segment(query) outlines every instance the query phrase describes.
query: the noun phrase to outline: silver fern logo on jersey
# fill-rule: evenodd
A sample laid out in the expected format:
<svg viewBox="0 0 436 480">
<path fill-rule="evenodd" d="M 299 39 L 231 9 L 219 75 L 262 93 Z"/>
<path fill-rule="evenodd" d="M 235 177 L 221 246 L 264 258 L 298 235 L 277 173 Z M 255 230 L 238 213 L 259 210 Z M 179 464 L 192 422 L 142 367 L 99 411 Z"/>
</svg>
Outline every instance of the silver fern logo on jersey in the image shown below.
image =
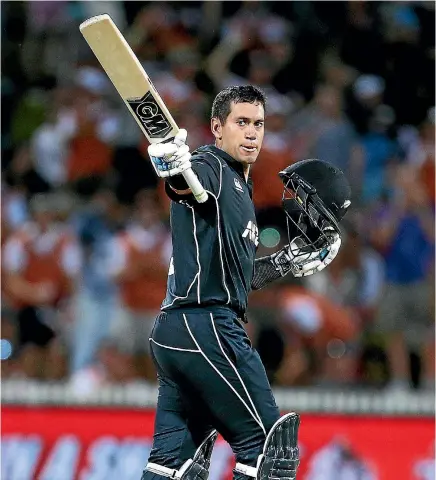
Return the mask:
<svg viewBox="0 0 436 480">
<path fill-rule="evenodd" d="M 241 184 L 237 178 L 235 177 L 234 179 L 234 183 L 236 190 L 240 191 L 238 192 L 243 192 L 243 188 Z"/>
<path fill-rule="evenodd" d="M 242 235 L 243 238 L 247 238 L 253 242 L 256 247 L 258 246 L 259 242 L 258 228 L 256 224 L 252 221 L 249 221 Z"/>
</svg>

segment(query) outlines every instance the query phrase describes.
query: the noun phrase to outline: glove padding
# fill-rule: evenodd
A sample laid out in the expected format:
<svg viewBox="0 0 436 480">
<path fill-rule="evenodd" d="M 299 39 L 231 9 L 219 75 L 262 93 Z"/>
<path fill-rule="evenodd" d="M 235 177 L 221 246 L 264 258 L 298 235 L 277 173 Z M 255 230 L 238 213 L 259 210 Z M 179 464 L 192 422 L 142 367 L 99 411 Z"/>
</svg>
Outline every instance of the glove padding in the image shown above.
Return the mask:
<svg viewBox="0 0 436 480">
<path fill-rule="evenodd" d="M 189 147 L 186 143 L 187 136 L 187 132 L 185 129 L 181 129 L 174 138 L 172 142 L 166 143 L 151 144 L 148 148 L 148 152 L 156 172 L 159 177 L 164 178 L 170 177 L 181 174 L 189 168 L 191 167 Z"/>
<path fill-rule="evenodd" d="M 337 255 L 341 245 L 341 236 L 336 232 L 329 229 L 324 232 L 329 241 L 328 245 L 314 252 L 305 253 L 301 253 L 302 249 L 296 242 L 292 242 L 284 248 L 270 257 L 282 276 L 286 275 L 290 270 L 295 277 L 301 277 L 308 276 L 321 271 L 329 265 Z"/>
</svg>

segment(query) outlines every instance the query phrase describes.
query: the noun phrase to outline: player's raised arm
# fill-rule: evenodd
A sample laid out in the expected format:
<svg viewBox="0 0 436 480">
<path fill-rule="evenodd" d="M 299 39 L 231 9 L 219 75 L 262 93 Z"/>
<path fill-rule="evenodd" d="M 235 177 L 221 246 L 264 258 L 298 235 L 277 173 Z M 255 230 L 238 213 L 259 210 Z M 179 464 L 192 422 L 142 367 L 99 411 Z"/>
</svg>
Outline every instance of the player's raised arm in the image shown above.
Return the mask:
<svg viewBox="0 0 436 480">
<path fill-rule="evenodd" d="M 165 162 L 178 152 L 177 147 L 182 148 L 186 140 L 186 133 L 179 135 L 179 129 L 159 94 L 138 59 L 108 14 L 94 16 L 80 25 L 81 32 L 109 77 L 142 131 L 150 143 L 157 144 L 168 141 L 168 146 L 156 149 L 155 154 Z M 197 202 L 203 203 L 207 200 L 208 196 L 194 172 L 187 166 L 189 162 L 188 154 L 190 149 L 185 146 L 180 154 L 176 154 L 177 164 L 179 169 Z M 174 170 L 172 166 L 169 170 Z"/>
</svg>

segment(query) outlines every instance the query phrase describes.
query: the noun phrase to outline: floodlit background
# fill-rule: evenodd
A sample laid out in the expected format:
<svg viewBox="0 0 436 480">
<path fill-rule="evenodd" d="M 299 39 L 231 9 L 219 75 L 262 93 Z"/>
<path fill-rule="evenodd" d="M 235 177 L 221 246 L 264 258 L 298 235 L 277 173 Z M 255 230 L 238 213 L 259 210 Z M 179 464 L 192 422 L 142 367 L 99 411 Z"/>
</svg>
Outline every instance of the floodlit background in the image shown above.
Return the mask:
<svg viewBox="0 0 436 480">
<path fill-rule="evenodd" d="M 1 2 L 2 51 L 2 239 L 2 312 L 1 371 L 3 379 L 66 380 L 79 395 L 99 390 L 102 385 L 156 382 L 148 354 L 148 334 L 163 298 L 171 249 L 167 201 L 146 155 L 147 143 L 77 29 L 80 22 L 94 14 L 109 13 L 120 27 L 181 127 L 188 129 L 191 149 L 212 141 L 208 118 L 213 96 L 226 85 L 251 83 L 262 87 L 269 97 L 264 148 L 252 172 L 260 236 L 260 255 L 273 252 L 285 242 L 279 170 L 301 158 L 322 158 L 344 169 L 353 187 L 352 207 L 344 222 L 344 246 L 329 269 L 302 282 L 289 278 L 251 296 L 249 332 L 262 357 L 273 385 L 405 390 L 434 388 L 434 132 L 434 4 L 430 2 L 43 2 Z"/>
</svg>

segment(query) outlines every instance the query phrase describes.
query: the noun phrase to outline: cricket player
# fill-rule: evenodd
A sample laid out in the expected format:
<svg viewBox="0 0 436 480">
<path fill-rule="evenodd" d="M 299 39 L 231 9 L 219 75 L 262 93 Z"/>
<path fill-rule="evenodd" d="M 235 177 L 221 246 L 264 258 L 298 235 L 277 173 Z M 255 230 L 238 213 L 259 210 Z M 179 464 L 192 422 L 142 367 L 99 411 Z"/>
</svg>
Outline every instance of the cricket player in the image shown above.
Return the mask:
<svg viewBox="0 0 436 480">
<path fill-rule="evenodd" d="M 173 254 L 170 264 L 166 296 L 150 338 L 151 351 L 158 372 L 159 390 L 153 447 L 141 480 L 172 478 L 188 480 L 207 480 L 213 445 L 218 431 L 230 445 L 236 457 L 234 480 L 265 479 L 295 479 L 299 460 L 297 442 L 299 414 L 293 413 L 281 416 L 258 353 L 253 349 L 244 328 L 248 293 L 253 289 L 258 289 L 290 272 L 296 276 L 310 275 L 325 268 L 335 257 L 341 245 L 339 222 L 350 203 L 350 187 L 341 171 L 320 160 L 304 160 L 279 173 L 284 183 L 283 204 L 288 222 L 290 241 L 286 247 L 271 256 L 255 259 L 259 239 L 252 194 L 250 168 L 255 162 L 261 149 L 264 133 L 266 99 L 262 91 L 252 85 L 225 88 L 214 99 L 211 115 L 211 129 L 216 142 L 190 153 L 186 130 L 181 130 L 172 143 L 153 144 L 147 149 L 158 175 L 165 179 L 167 193 L 171 199 L 171 218 Z M 181 174 L 191 167 L 208 194 L 208 201 L 198 204 Z"/>
</svg>

